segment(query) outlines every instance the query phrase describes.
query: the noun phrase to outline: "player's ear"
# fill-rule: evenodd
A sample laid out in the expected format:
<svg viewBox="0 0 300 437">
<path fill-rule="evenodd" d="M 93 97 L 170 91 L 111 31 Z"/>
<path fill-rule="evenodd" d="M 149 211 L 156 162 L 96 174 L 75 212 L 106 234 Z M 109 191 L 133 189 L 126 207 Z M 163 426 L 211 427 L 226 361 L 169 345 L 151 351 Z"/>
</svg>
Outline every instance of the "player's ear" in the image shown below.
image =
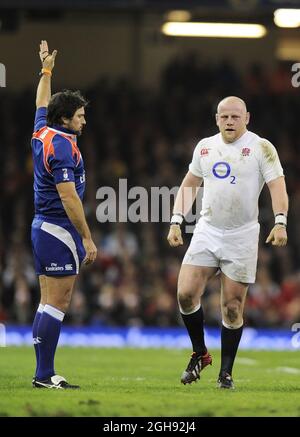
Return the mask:
<svg viewBox="0 0 300 437">
<path fill-rule="evenodd" d="M 68 124 L 69 120 L 69 119 L 65 117 L 61 117 L 62 125 L 63 126 Z"/>
<path fill-rule="evenodd" d="M 246 114 L 246 125 L 248 125 L 250 120 L 250 114 L 248 111 Z"/>
<path fill-rule="evenodd" d="M 215 115 L 216 121 L 217 126 L 218 125 L 219 119 L 218 114 Z"/>
</svg>

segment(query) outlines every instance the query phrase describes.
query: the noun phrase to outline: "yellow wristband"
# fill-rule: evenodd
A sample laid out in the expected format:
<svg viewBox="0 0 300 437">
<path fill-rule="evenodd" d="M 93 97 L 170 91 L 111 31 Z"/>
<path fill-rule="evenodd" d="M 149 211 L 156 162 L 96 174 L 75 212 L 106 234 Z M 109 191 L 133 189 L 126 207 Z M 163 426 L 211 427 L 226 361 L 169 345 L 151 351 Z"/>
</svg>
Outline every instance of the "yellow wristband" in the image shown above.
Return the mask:
<svg viewBox="0 0 300 437">
<path fill-rule="evenodd" d="M 46 68 L 42 68 L 41 73 L 42 74 L 47 74 L 51 76 L 52 75 L 52 71 Z"/>
</svg>

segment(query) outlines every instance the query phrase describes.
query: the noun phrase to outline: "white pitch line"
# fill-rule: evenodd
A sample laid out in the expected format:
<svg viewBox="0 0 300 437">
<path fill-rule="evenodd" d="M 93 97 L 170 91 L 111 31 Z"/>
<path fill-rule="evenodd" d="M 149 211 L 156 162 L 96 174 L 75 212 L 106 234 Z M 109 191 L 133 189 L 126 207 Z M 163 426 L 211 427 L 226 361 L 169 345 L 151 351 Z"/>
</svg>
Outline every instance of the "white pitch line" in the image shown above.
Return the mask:
<svg viewBox="0 0 300 437">
<path fill-rule="evenodd" d="M 234 382 L 243 383 L 248 383 L 252 381 L 251 379 L 234 378 Z M 215 383 L 218 381 L 215 379 L 208 379 L 207 382 L 211 383 Z"/>
<path fill-rule="evenodd" d="M 245 365 L 254 366 L 258 364 L 258 361 L 254 359 L 239 357 L 237 357 L 236 360 L 237 363 L 240 364 Z"/>
<path fill-rule="evenodd" d="M 299 368 L 285 367 L 278 367 L 274 369 L 277 370 L 275 371 L 282 372 L 292 374 L 300 374 L 300 370 Z"/>
<path fill-rule="evenodd" d="M 141 377 L 121 377 L 123 378 L 119 378 L 123 381 L 128 381 L 132 380 L 139 381 L 143 381 L 147 378 Z"/>
</svg>

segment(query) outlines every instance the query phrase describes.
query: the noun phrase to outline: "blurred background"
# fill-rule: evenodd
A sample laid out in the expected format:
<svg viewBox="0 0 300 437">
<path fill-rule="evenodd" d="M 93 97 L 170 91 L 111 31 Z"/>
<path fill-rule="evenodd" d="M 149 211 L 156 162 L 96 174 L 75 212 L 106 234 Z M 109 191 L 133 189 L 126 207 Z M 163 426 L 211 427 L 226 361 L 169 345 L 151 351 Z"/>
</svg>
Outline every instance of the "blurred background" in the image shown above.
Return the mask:
<svg viewBox="0 0 300 437">
<path fill-rule="evenodd" d="M 28 1 L 6 1 L 0 0 L 0 61 L 6 69 L 5 86 L 0 87 L 0 169 L 1 173 L 0 254 L 0 323 L 30 325 L 39 300 L 39 290 L 31 253 L 30 228 L 33 215 L 33 176 L 30 144 L 35 110 L 35 92 L 39 78 L 40 64 L 38 52 L 40 39 L 48 40 L 50 50 L 58 49 L 52 92 L 65 88 L 80 89 L 91 103 L 87 111 L 87 126 L 79 142 L 85 162 L 87 174 L 87 188 L 84 206 L 100 254 L 93 267 L 82 269 L 65 324 L 76 326 L 172 327 L 181 325 L 176 299 L 177 278 L 181 262 L 192 234 L 185 235 L 185 247 L 171 249 L 167 243 L 168 224 L 164 223 L 99 223 L 96 218 L 97 189 L 105 185 L 118 190 L 119 178 L 127 179 L 128 187 L 141 186 L 147 188 L 165 186 L 172 188 L 179 185 L 188 168 L 194 147 L 201 138 L 216 133 L 214 115 L 217 102 L 228 95 L 237 95 L 246 100 L 251 117 L 249 129 L 273 142 L 277 149 L 285 172 L 290 204 L 288 225 L 289 243 L 286 248 L 271 248 L 264 243 L 274 221 L 269 193 L 265 187 L 260 198 L 261 237 L 256 284 L 250 286 L 245 315 L 246 326 L 289 329 L 294 322 L 300 321 L 300 132 L 299 128 L 300 90 L 296 75 L 300 68 L 300 46 L 300 22 L 295 11 L 288 19 L 274 20 L 274 11 L 281 7 L 300 7 L 300 1 L 255 0 L 201 1 L 126 0 Z M 260 38 L 232 37 L 171 36 L 171 28 L 162 26 L 170 22 L 213 22 L 260 24 Z M 217 276 L 208 284 L 203 303 L 207 326 L 219 326 L 221 318 L 219 304 L 219 280 Z M 173 26 L 177 33 L 183 30 Z"/>
</svg>

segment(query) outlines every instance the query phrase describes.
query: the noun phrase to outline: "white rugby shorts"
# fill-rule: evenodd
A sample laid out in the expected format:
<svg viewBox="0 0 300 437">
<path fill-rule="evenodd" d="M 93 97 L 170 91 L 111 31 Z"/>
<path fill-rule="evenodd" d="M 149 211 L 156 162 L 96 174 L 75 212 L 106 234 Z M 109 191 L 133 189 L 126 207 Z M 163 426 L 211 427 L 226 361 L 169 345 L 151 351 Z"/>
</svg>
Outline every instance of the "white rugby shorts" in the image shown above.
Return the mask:
<svg viewBox="0 0 300 437">
<path fill-rule="evenodd" d="M 258 245 L 260 225 L 257 223 L 230 230 L 222 230 L 212 226 L 200 218 L 195 230 L 189 247 L 184 257 L 182 264 L 186 264 L 198 266 L 215 267 L 219 268 L 226 276 L 235 281 L 245 283 L 255 283 L 257 265 Z"/>
</svg>

